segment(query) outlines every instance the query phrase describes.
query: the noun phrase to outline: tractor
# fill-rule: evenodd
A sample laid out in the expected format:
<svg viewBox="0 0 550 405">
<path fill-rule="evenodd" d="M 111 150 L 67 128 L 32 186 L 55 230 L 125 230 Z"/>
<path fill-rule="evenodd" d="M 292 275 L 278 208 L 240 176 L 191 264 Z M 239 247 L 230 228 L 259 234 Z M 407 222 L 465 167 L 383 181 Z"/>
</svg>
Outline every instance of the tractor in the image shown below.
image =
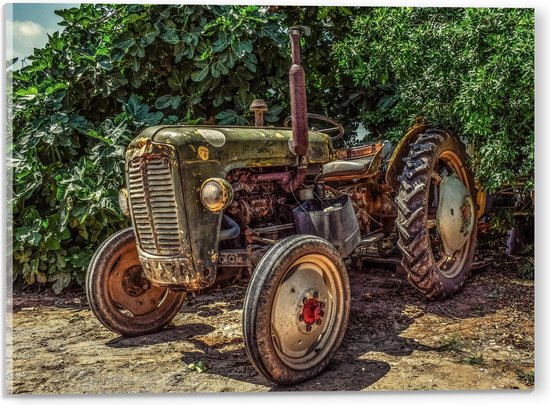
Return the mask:
<svg viewBox="0 0 550 405">
<path fill-rule="evenodd" d="M 267 103 L 254 99 L 255 126 L 156 126 L 143 129 L 128 146 L 125 155 L 126 187 L 118 193 L 122 212 L 131 218 L 132 226 L 111 236 L 95 251 L 86 276 L 87 299 L 98 320 L 111 331 L 124 336 L 137 336 L 160 331 L 178 314 L 188 294 L 202 293 L 213 287 L 248 281 L 243 307 L 242 332 L 247 355 L 257 371 L 277 384 L 294 384 L 310 379 L 327 368 L 346 332 L 350 308 L 349 266 L 365 259 L 368 248 L 377 247 L 380 258 L 398 250 L 409 281 L 427 299 L 443 298 L 460 290 L 472 267 L 477 231 L 478 214 L 483 212 L 483 202 L 476 190 L 463 143 L 449 131 L 431 127 L 419 120 L 393 149 L 387 141 L 335 150 L 333 141 L 344 134 L 344 127 L 328 117 L 308 113 L 304 70 L 300 62 L 300 39 L 304 27 L 292 27 L 289 32 L 293 59 L 289 74 L 291 115 L 283 127 L 265 127 L 263 119 Z M 319 129 L 310 125 L 317 120 Z"/>
</svg>

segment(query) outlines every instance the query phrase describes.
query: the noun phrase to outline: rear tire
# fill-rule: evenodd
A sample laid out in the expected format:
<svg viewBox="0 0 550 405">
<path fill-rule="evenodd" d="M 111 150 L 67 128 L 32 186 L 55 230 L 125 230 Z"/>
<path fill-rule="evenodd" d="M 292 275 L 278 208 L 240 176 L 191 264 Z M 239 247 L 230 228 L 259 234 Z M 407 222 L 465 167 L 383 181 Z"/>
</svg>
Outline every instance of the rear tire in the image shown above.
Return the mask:
<svg viewBox="0 0 550 405">
<path fill-rule="evenodd" d="M 441 253 L 442 240 L 438 240 L 440 223 L 433 220 L 433 210 L 439 210 L 437 205 L 438 197 L 435 179 L 455 175 L 466 188 L 475 201 L 476 191 L 472 175 L 466 164 L 466 154 L 463 146 L 456 137 L 443 130 L 429 130 L 417 137 L 415 142 L 410 145 L 402 174 L 398 178 L 400 185 L 396 203 L 398 207 L 398 216 L 396 223 L 399 236 L 398 246 L 403 255 L 402 264 L 407 271 L 409 281 L 424 296 L 431 299 L 440 298 L 454 294 L 461 288 L 469 274 L 474 255 L 477 233 L 477 215 L 475 202 L 472 208 L 474 212 L 464 217 L 473 222 L 473 230 L 462 247 L 451 257 Z"/>
<path fill-rule="evenodd" d="M 350 305 L 350 286 L 345 265 L 338 251 L 327 241 L 319 237 L 308 235 L 295 235 L 278 242 L 261 259 L 249 283 L 245 298 L 243 312 L 243 333 L 247 355 L 257 371 L 276 383 L 290 385 L 310 379 L 323 371 L 332 359 L 344 336 L 348 321 Z"/>
</svg>

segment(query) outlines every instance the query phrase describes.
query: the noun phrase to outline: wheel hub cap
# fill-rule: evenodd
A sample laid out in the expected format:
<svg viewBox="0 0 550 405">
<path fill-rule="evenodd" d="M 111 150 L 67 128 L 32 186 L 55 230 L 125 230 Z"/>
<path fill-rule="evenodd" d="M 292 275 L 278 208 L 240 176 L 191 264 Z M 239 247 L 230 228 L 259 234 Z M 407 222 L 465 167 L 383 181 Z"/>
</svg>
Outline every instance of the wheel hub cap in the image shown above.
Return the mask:
<svg viewBox="0 0 550 405">
<path fill-rule="evenodd" d="M 152 286 L 144 276 L 136 255 L 134 256 L 123 255 L 118 263 L 112 271 L 107 280 L 107 286 L 111 301 L 117 304 L 124 309 L 128 311 L 134 316 L 145 315 L 155 310 L 159 305 L 166 291 L 166 288 Z"/>
<path fill-rule="evenodd" d="M 271 329 L 274 345 L 283 362 L 294 369 L 306 369 L 317 363 L 330 345 L 326 344 L 335 336 L 329 332 L 334 329 L 336 321 L 336 307 L 339 297 L 336 292 L 337 285 L 332 272 L 332 263 L 326 261 L 323 257 L 313 254 L 304 258 L 293 267 L 279 285 L 277 292 L 274 298 L 271 325 Z"/>
<path fill-rule="evenodd" d="M 469 238 L 473 230 L 474 220 L 473 216 L 474 210 L 473 200 L 466 187 L 457 176 L 454 174 L 443 179 L 440 186 L 439 199 L 439 203 L 437 211 L 437 226 L 439 234 L 441 238 L 445 254 L 450 257 L 463 247 Z"/>
<path fill-rule="evenodd" d="M 127 270 L 124 274 L 122 281 L 122 286 L 125 292 L 129 295 L 133 297 L 137 297 L 145 293 L 150 287 L 149 281 L 146 279 L 140 266 L 133 266 Z"/>
<path fill-rule="evenodd" d="M 302 312 L 302 316 L 301 318 L 306 325 L 311 325 L 314 323 L 320 324 L 324 313 L 322 309 L 321 303 L 315 298 L 304 298 L 304 303 Z"/>
</svg>

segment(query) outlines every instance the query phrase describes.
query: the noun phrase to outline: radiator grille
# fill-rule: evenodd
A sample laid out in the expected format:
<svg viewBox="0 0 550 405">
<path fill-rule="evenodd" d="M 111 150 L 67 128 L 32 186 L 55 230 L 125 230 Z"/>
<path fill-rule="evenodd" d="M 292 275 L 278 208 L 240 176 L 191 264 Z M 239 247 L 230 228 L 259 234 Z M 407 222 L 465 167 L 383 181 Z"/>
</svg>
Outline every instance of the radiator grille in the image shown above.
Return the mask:
<svg viewBox="0 0 550 405">
<path fill-rule="evenodd" d="M 174 255 L 180 252 L 180 241 L 178 223 L 178 217 L 172 176 L 168 157 L 162 156 L 144 156 L 133 160 L 129 163 L 128 176 L 128 187 L 133 215 L 134 225 L 139 241 L 141 249 L 150 254 L 167 255 Z"/>
</svg>

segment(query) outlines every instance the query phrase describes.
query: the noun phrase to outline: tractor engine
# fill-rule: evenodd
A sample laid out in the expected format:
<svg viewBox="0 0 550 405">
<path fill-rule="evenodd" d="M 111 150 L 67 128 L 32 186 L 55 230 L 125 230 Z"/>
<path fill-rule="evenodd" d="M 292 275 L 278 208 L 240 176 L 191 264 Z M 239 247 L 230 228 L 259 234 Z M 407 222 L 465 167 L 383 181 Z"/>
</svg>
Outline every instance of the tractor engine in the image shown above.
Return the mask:
<svg viewBox="0 0 550 405">
<path fill-rule="evenodd" d="M 256 182 L 252 180 L 258 170 L 239 169 L 229 173 L 225 179 L 234 186 L 235 194 L 233 200 L 225 212 L 234 218 L 242 230 L 259 226 L 288 224 L 293 222 L 292 211 L 301 202 L 327 195 L 334 197 L 345 194 L 350 196 L 362 235 L 379 230 L 389 233 L 393 231 L 394 222 L 397 215 L 397 210 L 391 194 L 392 190 L 385 182 L 379 181 L 380 176 L 350 185 L 349 182 L 326 185 L 321 183 L 314 187 L 310 185 L 299 189 L 293 193 L 289 193 L 282 189 L 277 182 Z"/>
<path fill-rule="evenodd" d="M 233 201 L 227 209 L 226 212 L 234 217 L 241 227 L 243 229 L 254 221 L 261 219 L 274 219 L 275 211 L 275 207 L 285 203 L 286 199 L 281 189 L 274 182 L 252 183 L 247 180 L 252 173 L 250 170 L 240 169 L 229 174 L 226 178 L 230 184 L 234 184 L 235 195 Z"/>
</svg>

